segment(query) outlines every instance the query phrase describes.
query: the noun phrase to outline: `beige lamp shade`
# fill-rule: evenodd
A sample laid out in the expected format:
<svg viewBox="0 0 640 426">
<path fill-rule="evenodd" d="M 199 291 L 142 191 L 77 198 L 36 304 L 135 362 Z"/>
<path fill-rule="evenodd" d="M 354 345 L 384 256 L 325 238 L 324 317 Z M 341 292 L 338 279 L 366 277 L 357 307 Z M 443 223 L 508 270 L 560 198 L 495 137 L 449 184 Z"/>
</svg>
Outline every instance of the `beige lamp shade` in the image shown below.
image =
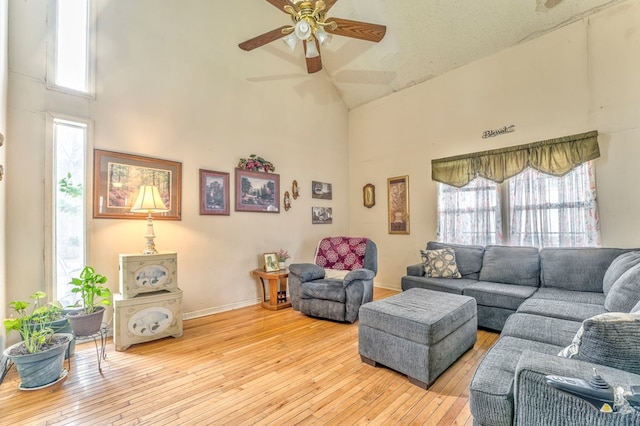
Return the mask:
<svg viewBox="0 0 640 426">
<path fill-rule="evenodd" d="M 138 196 L 134 204 L 131 209 L 132 212 L 142 212 L 157 213 L 169 211 L 163 201 L 156 186 L 148 185 L 144 185 L 140 187 Z"/>
</svg>

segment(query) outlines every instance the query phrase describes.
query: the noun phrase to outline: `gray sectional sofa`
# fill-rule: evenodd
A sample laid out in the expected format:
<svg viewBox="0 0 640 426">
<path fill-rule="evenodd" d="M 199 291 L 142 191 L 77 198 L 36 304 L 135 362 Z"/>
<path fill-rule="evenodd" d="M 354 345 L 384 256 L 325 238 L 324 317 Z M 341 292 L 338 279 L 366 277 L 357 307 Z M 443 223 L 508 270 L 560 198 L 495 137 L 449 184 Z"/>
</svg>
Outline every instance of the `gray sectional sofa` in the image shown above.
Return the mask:
<svg viewBox="0 0 640 426">
<path fill-rule="evenodd" d="M 548 375 L 575 377 L 590 380 L 594 368 L 610 384 L 627 392 L 631 385 L 640 385 L 640 252 L 629 249 L 603 248 L 544 248 L 493 246 L 486 247 L 429 242 L 426 249 L 433 250 L 452 247 L 461 278 L 440 278 L 424 277 L 424 264 L 410 265 L 401 281 L 402 289 L 421 288 L 471 296 L 477 300 L 479 327 L 501 331 L 500 337 L 481 362 L 470 385 L 470 403 L 475 425 L 493 426 L 506 425 L 546 426 L 555 425 L 640 425 L 640 414 L 626 406 L 626 412 L 601 413 L 584 401 L 548 385 L 544 379 Z M 575 337 L 580 329 L 581 337 Z"/>
</svg>

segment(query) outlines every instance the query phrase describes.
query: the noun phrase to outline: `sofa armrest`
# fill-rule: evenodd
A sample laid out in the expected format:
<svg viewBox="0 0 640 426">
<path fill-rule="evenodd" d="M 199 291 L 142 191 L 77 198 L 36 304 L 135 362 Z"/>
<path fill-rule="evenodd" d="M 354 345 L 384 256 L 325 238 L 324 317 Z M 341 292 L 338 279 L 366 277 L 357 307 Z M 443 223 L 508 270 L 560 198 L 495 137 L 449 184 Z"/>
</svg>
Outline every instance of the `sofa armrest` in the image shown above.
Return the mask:
<svg viewBox="0 0 640 426">
<path fill-rule="evenodd" d="M 371 280 L 375 277 L 375 273 L 373 271 L 366 269 L 356 269 L 346 274 L 343 280 L 343 286 L 346 287 L 353 282 L 359 280 L 365 281 L 366 280 Z"/>
<path fill-rule="evenodd" d="M 613 368 L 583 361 L 530 351 L 526 351 L 521 355 L 516 369 L 514 383 L 514 425 L 545 426 L 556 424 L 577 425 L 619 425 L 640 424 L 640 413 L 636 412 L 625 414 L 600 412 L 585 401 L 577 397 L 559 390 L 547 384 L 544 376 L 551 375 L 579 378 L 589 381 L 593 374 L 593 367 L 613 387 L 621 386 L 624 390 L 628 391 L 631 385 L 640 384 L 640 376 Z"/>
<path fill-rule="evenodd" d="M 407 266 L 406 270 L 408 276 L 412 276 L 421 277 L 425 275 L 424 267 L 423 263 Z"/>
<path fill-rule="evenodd" d="M 298 277 L 301 282 L 305 282 L 312 281 L 318 279 L 323 279 L 325 276 L 325 270 L 321 267 L 317 265 L 310 263 L 301 263 L 297 264 L 291 264 L 289 267 L 289 273 L 294 275 Z"/>
</svg>

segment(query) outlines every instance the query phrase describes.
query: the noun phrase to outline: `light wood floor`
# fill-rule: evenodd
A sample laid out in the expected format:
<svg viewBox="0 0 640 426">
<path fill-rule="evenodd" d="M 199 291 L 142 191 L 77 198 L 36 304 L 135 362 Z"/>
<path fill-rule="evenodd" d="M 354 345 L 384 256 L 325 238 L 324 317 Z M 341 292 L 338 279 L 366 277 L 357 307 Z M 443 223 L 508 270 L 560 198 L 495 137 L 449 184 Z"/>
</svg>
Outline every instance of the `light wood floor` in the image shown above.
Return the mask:
<svg viewBox="0 0 640 426">
<path fill-rule="evenodd" d="M 98 372 L 95 348 L 92 342 L 78 345 L 66 381 L 49 388 L 35 391 L 18 391 L 19 380 L 14 366 L 0 386 L 0 425 L 136 425 L 140 424 L 175 425 L 309 425 L 404 424 L 452 425 L 472 425 L 468 402 L 468 384 L 479 361 L 499 335 L 479 330 L 477 344 L 441 376 L 428 391 L 410 384 L 405 376 L 387 368 L 375 368 L 362 363 L 358 354 L 357 324 L 343 324 L 310 318 L 292 310 L 270 311 L 256 306 L 185 321 L 183 338 L 169 338 L 133 346 L 124 352 L 116 352 L 110 339 L 107 345 L 107 360 L 103 362 L 103 375 Z M 375 300 L 395 293 L 376 288 Z"/>
</svg>

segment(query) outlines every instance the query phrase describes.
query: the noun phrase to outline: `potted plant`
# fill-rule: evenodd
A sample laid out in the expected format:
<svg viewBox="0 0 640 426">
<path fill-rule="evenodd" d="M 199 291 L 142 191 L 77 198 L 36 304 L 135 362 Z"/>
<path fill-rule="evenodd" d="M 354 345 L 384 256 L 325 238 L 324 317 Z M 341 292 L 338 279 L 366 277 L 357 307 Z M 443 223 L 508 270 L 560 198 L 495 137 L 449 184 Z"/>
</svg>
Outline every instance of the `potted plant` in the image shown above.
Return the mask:
<svg viewBox="0 0 640 426">
<path fill-rule="evenodd" d="M 38 388 L 52 384 L 61 378 L 64 372 L 63 365 L 68 346 L 74 335 L 67 333 L 55 333 L 47 314 L 48 307 L 38 307 L 39 299 L 47 295 L 42 292 L 36 292 L 30 297 L 35 300 L 31 315 L 26 311 L 30 303 L 23 301 L 15 301 L 10 303 L 10 307 L 16 311 L 18 317 L 3 320 L 6 331 L 18 330 L 23 340 L 6 348 L 3 355 L 11 359 L 16 366 L 21 380 L 20 388 L 25 389 Z"/>
<path fill-rule="evenodd" d="M 35 300 L 33 312 L 26 318 L 26 325 L 32 329 L 36 330 L 42 327 L 48 327 L 52 329 L 54 333 L 65 333 L 74 334 L 62 306 L 59 302 L 50 302 L 42 305 L 39 301 L 47 296 L 44 292 L 39 291 L 30 296 Z M 73 356 L 75 349 L 75 337 L 69 344 L 68 356 Z"/>
<path fill-rule="evenodd" d="M 281 270 L 286 269 L 286 262 L 290 257 L 290 256 L 286 250 L 280 249 L 277 253 L 277 255 L 279 263 L 279 267 Z"/>
<path fill-rule="evenodd" d="M 89 336 L 98 332 L 101 326 L 104 313 L 104 306 L 111 305 L 111 299 L 112 294 L 109 288 L 103 285 L 107 282 L 107 277 L 97 273 L 93 267 L 89 266 L 85 266 L 78 278 L 72 278 L 70 284 L 73 286 L 72 293 L 79 293 L 81 297 L 82 307 L 67 314 L 67 317 L 76 336 Z"/>
</svg>

